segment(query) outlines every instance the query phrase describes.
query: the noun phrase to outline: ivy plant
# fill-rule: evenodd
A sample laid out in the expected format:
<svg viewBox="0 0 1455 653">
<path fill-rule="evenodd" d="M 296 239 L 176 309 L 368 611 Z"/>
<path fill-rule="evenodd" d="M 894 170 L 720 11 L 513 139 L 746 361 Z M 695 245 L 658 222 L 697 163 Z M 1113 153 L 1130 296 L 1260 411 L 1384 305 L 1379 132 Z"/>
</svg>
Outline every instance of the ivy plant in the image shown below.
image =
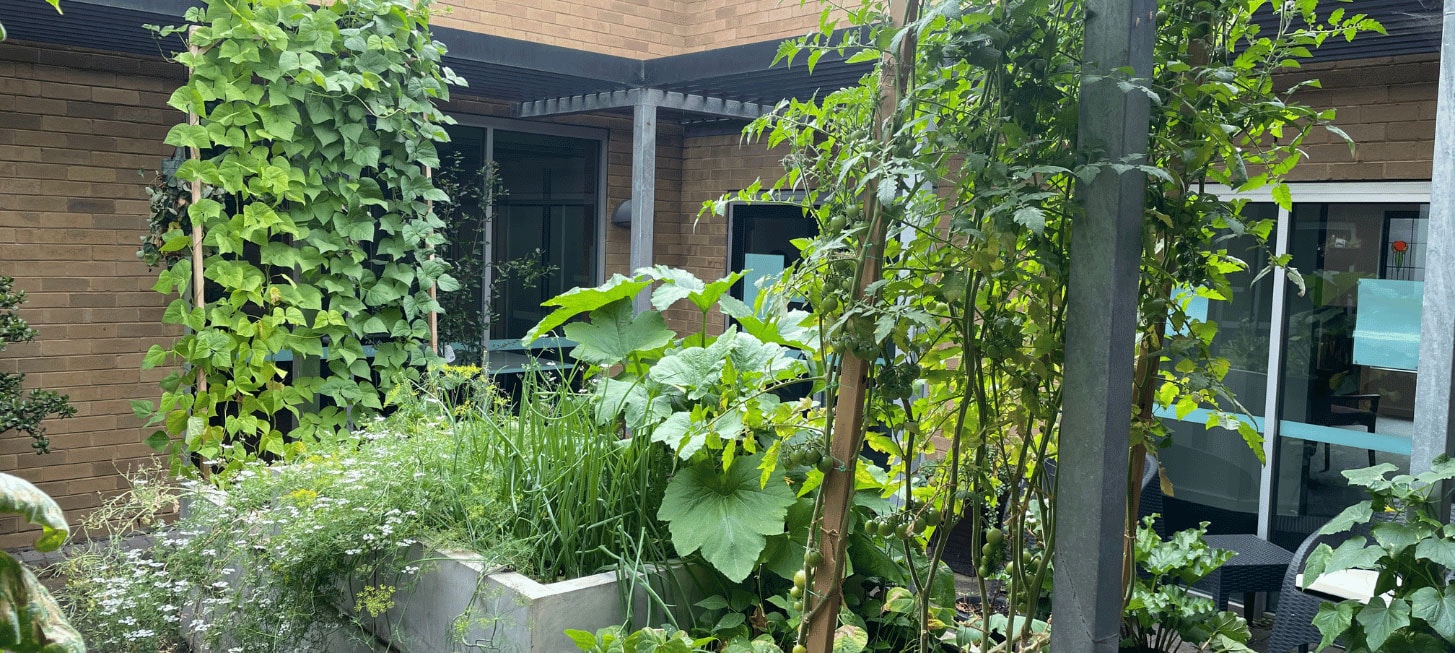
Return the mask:
<svg viewBox="0 0 1455 653">
<path fill-rule="evenodd" d="M 1392 650 L 1409 651 L 1443 651 L 1455 646 L 1455 586 L 1449 581 L 1455 568 L 1455 527 L 1440 514 L 1442 485 L 1455 478 L 1455 461 L 1443 456 L 1437 459 L 1430 470 L 1417 475 L 1393 474 L 1398 469 L 1389 463 L 1343 472 L 1350 485 L 1364 488 L 1370 498 L 1345 509 L 1318 532 L 1322 534 L 1352 533 L 1336 548 L 1321 542 L 1307 557 L 1302 579 L 1306 588 L 1325 575 L 1349 569 L 1369 570 L 1378 574 L 1368 603 L 1352 600 L 1322 604 L 1313 622 L 1323 636 L 1319 649 L 1324 650 L 1338 639 L 1349 653 Z"/>
<path fill-rule="evenodd" d="M 441 310 L 428 291 L 432 284 L 445 293 L 459 288 L 445 261 L 431 257 L 445 236 L 430 203 L 448 201 L 423 169 L 440 165 L 435 144 L 448 139 L 443 125 L 451 122 L 434 104 L 448 98 L 448 85 L 463 82 L 440 63 L 445 48 L 429 36 L 429 2 L 406 0 L 348 0 L 317 6 L 301 0 L 210 1 L 187 12 L 189 51 L 175 56 L 191 72 L 188 82 L 173 93 L 168 105 L 198 117 L 171 128 L 165 143 L 194 152 L 176 171 L 176 178 L 212 189 L 186 207 L 188 223 L 202 227 L 206 303 L 193 306 L 193 261 L 179 258 L 159 273 L 155 291 L 180 294 L 166 309 L 163 322 L 187 329 L 169 345 L 150 347 L 143 365 L 176 368 L 163 381 L 160 403 L 136 402 L 136 412 L 162 427 L 147 440 L 152 446 L 223 461 L 229 469 L 253 454 L 284 456 L 348 425 L 351 418 L 381 409 L 381 391 L 429 361 L 427 315 Z M 192 236 L 178 229 L 162 237 L 161 254 L 189 248 Z M 318 375 L 288 373 L 282 360 L 317 360 Z M 284 434 L 283 416 L 290 415 L 298 426 Z"/>
</svg>

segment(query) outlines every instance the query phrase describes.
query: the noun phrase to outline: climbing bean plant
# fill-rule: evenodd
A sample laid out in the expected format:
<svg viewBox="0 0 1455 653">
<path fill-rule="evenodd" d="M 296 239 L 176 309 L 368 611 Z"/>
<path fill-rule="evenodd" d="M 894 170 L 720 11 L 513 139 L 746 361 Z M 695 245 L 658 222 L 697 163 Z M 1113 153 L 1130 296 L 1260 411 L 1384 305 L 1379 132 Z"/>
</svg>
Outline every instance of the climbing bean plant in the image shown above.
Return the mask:
<svg viewBox="0 0 1455 653">
<path fill-rule="evenodd" d="M 234 465 L 251 455 L 284 456 L 346 426 L 351 418 L 380 409 L 381 390 L 429 361 L 427 315 L 441 309 L 427 290 L 455 291 L 459 285 L 432 255 L 444 236 L 430 203 L 448 200 L 424 170 L 439 165 L 436 144 L 448 138 L 443 126 L 451 121 L 434 106 L 461 80 L 440 63 L 445 48 L 430 37 L 428 0 L 342 0 L 317 7 L 302 0 L 213 0 L 187 12 L 189 51 L 175 56 L 190 71 L 189 81 L 173 93 L 168 105 L 198 118 L 172 127 L 165 142 L 194 153 L 175 173 L 181 181 L 199 182 L 212 191 L 186 206 L 187 220 L 204 232 L 205 305 L 193 305 L 192 260 L 183 257 L 160 272 L 155 291 L 180 294 L 165 310 L 164 321 L 187 329 L 168 346 L 151 346 L 143 365 L 177 367 L 163 380 L 160 404 L 139 401 L 136 411 L 162 427 L 147 442 Z M 178 229 L 162 238 L 161 252 L 185 250 L 192 236 Z M 318 361 L 318 375 L 288 374 L 283 359 Z M 297 426 L 284 434 L 284 415 L 292 415 Z"/>
<path fill-rule="evenodd" d="M 1214 196 L 1206 186 L 1217 183 L 1242 191 L 1266 187 L 1285 209 L 1292 201 L 1283 180 L 1302 157 L 1301 145 L 1317 129 L 1348 139 L 1332 123 L 1335 114 L 1301 104 L 1298 89 L 1278 86 L 1274 73 L 1296 67 L 1328 38 L 1349 38 L 1379 25 L 1344 8 L 1322 11 L 1316 1 L 1210 0 L 1159 3 L 1154 75 L 1149 79 L 1117 78 L 1123 90 L 1153 97 L 1152 148 L 1143 160 L 1115 160 L 1077 148 L 1084 4 L 1073 0 L 1010 0 L 984 5 L 912 0 L 893 17 L 873 2 L 848 10 L 848 21 L 871 29 L 844 31 L 826 10 L 818 33 L 784 45 L 779 57 L 814 65 L 828 53 L 878 65 L 860 84 L 810 101 L 788 101 L 749 127 L 748 135 L 788 150 L 786 174 L 770 187 L 749 187 L 738 199 L 780 199 L 790 189 L 819 224 L 820 236 L 802 244 L 803 259 L 757 309 L 773 314 L 791 299 L 804 298 L 815 308 L 807 323 L 822 333 L 829 412 L 862 411 L 864 430 L 843 434 L 830 417 L 813 447 L 827 449 L 849 437 L 887 455 L 902 515 L 888 520 L 921 524 L 932 509 L 940 524 L 903 545 L 923 548 L 932 562 L 908 579 L 921 629 L 918 650 L 933 650 L 946 625 L 936 624 L 933 588 L 950 527 L 968 519 L 982 605 L 992 605 L 999 584 L 1014 620 L 987 611 L 957 638 L 1009 650 L 1043 647 L 1054 534 L 1056 483 L 1052 471 L 1060 425 L 1070 233 L 1081 213 L 1080 185 L 1104 171 L 1143 173 L 1148 179 L 1138 336 L 1136 396 L 1132 479 L 1140 478 L 1143 455 L 1169 443 L 1153 410 L 1209 409 L 1208 428 L 1234 429 L 1261 459 L 1262 440 L 1222 381 L 1230 365 L 1211 348 L 1217 325 L 1188 312 L 1184 295 L 1230 300 L 1233 274 L 1249 268 L 1233 239 L 1264 248 L 1273 223 L 1243 217 L 1243 203 Z M 837 585 L 814 584 L 802 599 L 809 614 L 838 612 Z M 862 404 L 844 403 L 850 359 L 872 361 Z M 806 577 L 844 578 L 842 556 L 805 559 Z M 1136 483 L 1129 483 L 1128 534 L 1134 533 Z M 1278 20 L 1260 27 L 1253 14 L 1266 12 Z M 857 461 L 844 459 L 842 473 L 855 474 Z M 1286 265 L 1287 259 L 1270 256 L 1269 270 Z M 886 91 L 898 94 L 888 108 L 880 103 Z M 814 523 L 829 523 L 818 503 Z M 817 528 L 812 537 L 840 537 Z M 804 641 L 817 652 L 823 641 Z"/>
</svg>

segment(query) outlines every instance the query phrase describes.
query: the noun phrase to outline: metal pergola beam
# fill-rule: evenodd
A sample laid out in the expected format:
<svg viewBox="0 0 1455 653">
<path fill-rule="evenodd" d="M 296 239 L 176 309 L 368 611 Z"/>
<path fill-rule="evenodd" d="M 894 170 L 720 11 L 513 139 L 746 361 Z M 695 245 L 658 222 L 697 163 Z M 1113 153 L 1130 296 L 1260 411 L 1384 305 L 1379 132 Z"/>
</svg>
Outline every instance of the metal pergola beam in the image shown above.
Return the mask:
<svg viewBox="0 0 1455 653">
<path fill-rule="evenodd" d="M 637 93 L 633 106 L 633 144 L 630 241 L 629 262 L 632 271 L 653 265 L 654 222 L 657 103 L 663 94 L 659 91 Z M 649 309 L 649 294 L 645 290 L 634 299 L 634 307 L 639 313 Z"/>
<path fill-rule="evenodd" d="M 1425 274 L 1412 449 L 1410 465 L 1412 474 L 1428 471 L 1436 457 L 1455 451 L 1455 423 L 1451 420 L 1455 407 L 1455 331 L 1455 97 L 1455 2 L 1445 0 L 1443 11 L 1443 24 L 1435 133 Z"/>
<path fill-rule="evenodd" d="M 514 107 L 514 116 L 521 118 L 536 118 L 569 114 L 635 107 L 648 100 L 657 107 L 702 114 L 752 120 L 768 112 L 772 108 L 753 103 L 647 88 L 630 89 L 523 102 Z"/>
<path fill-rule="evenodd" d="M 1137 170 L 1118 172 L 1105 164 L 1098 175 L 1081 189 L 1085 210 L 1072 231 L 1062 420 L 1057 471 L 1054 588 L 1055 623 L 1051 643 L 1052 653 L 1116 653 L 1123 598 L 1122 583 L 1130 425 L 1134 369 L 1134 348 L 1146 175 Z M 1130 68 L 1137 80 L 1147 80 L 1152 71 L 1156 0 L 1088 0 L 1085 9 L 1084 79 L 1080 91 L 1078 149 L 1088 161 L 1116 162 L 1145 159 L 1149 137 L 1149 97 L 1136 89 L 1119 89 L 1120 70 Z"/>
</svg>

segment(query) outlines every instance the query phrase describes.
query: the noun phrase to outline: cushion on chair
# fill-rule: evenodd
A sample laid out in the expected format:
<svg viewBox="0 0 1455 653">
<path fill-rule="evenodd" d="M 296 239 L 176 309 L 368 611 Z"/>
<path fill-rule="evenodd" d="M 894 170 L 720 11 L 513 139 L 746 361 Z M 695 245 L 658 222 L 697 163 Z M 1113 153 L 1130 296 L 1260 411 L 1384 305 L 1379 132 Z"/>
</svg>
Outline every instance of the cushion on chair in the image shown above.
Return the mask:
<svg viewBox="0 0 1455 653">
<path fill-rule="evenodd" d="M 1367 604 L 1372 596 L 1379 575 L 1377 571 L 1358 569 L 1348 569 L 1322 574 L 1311 586 L 1305 586 L 1302 573 L 1296 576 L 1296 585 L 1307 592 L 1324 595 L 1340 600 L 1354 600 Z M 1393 596 L 1392 592 L 1387 592 L 1381 596 L 1387 604 Z"/>
</svg>

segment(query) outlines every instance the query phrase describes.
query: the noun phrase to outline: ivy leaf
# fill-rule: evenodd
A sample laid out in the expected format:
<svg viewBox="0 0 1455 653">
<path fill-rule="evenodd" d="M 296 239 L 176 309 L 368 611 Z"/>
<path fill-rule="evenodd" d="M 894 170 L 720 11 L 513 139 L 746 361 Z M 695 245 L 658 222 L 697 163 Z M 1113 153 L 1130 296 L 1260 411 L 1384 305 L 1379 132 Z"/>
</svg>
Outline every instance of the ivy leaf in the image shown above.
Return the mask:
<svg viewBox="0 0 1455 653">
<path fill-rule="evenodd" d="M 1455 569 L 1455 541 L 1442 538 L 1431 538 L 1420 541 L 1415 547 L 1415 559 L 1429 560 L 1448 569 Z"/>
<path fill-rule="evenodd" d="M 1357 524 L 1367 523 L 1372 517 L 1372 503 L 1368 499 L 1345 509 L 1338 515 L 1319 530 L 1319 534 L 1334 534 L 1347 531 Z"/>
<path fill-rule="evenodd" d="M 669 481 L 657 516 L 668 523 L 674 546 L 680 554 L 687 555 L 700 550 L 706 560 L 733 582 L 741 582 L 751 572 L 766 544 L 766 537 L 784 532 L 787 510 L 796 500 L 786 483 L 772 482 L 760 487 L 756 470 L 761 456 L 740 457 L 724 472 L 711 460 L 680 471 Z"/>
<path fill-rule="evenodd" d="M 630 300 L 622 299 L 590 312 L 590 323 L 577 322 L 565 325 L 565 336 L 578 344 L 571 352 L 572 357 L 597 365 L 608 366 L 621 362 L 637 351 L 656 349 L 670 343 L 674 335 L 672 331 L 668 330 L 660 313 L 651 311 L 634 316 Z"/>
<path fill-rule="evenodd" d="M 1386 606 L 1382 598 L 1375 596 L 1354 618 L 1364 630 L 1366 644 L 1371 651 L 1379 651 L 1390 637 L 1396 632 L 1410 625 L 1411 607 L 1404 599 L 1395 598 Z"/>
<path fill-rule="evenodd" d="M 1352 625 L 1355 612 L 1360 606 L 1357 602 L 1345 601 L 1337 604 L 1324 602 L 1320 605 L 1317 615 L 1313 618 L 1312 623 L 1322 635 L 1322 639 L 1318 649 L 1323 650 L 1333 644 L 1335 640 L 1349 630 Z"/>
<path fill-rule="evenodd" d="M 1443 591 L 1432 587 L 1422 587 L 1410 595 L 1409 600 L 1412 607 L 1412 616 L 1424 621 L 1437 633 L 1448 642 L 1455 643 L 1455 587 L 1446 586 Z"/>
<path fill-rule="evenodd" d="M 542 306 L 554 306 L 558 307 L 528 331 L 522 339 L 522 344 L 529 345 L 547 333 L 579 314 L 595 310 L 620 299 L 633 297 L 652 282 L 648 280 L 641 280 L 616 274 L 605 283 L 595 288 L 575 288 L 542 303 Z"/>
</svg>

